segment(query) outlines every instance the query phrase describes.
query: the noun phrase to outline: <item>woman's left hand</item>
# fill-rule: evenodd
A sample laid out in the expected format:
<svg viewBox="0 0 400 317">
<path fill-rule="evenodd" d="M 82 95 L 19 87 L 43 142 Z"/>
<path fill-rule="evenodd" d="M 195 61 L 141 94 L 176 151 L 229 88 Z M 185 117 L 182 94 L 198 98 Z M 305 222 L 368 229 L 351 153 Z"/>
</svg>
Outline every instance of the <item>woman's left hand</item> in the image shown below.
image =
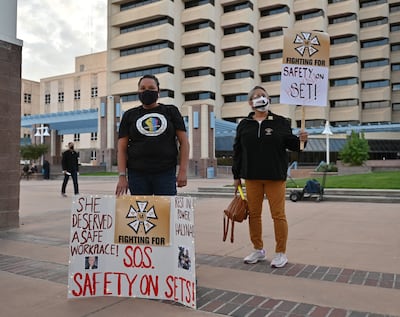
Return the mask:
<svg viewBox="0 0 400 317">
<path fill-rule="evenodd" d="M 301 130 L 299 133 L 299 140 L 302 142 L 306 142 L 308 139 L 308 132 L 304 130 Z"/>
</svg>

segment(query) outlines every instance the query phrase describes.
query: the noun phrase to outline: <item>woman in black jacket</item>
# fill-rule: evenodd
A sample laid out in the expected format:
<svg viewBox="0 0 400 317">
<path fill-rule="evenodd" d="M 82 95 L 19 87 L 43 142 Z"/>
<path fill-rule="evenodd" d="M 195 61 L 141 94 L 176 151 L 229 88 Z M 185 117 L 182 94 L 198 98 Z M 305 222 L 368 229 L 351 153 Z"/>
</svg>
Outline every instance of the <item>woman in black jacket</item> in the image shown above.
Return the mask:
<svg viewBox="0 0 400 317">
<path fill-rule="evenodd" d="M 285 211 L 285 199 L 288 162 L 287 149 L 293 151 L 300 151 L 300 141 L 305 142 L 307 138 L 307 132 L 301 131 L 299 137 L 292 134 L 290 120 L 269 111 L 269 97 L 265 89 L 261 86 L 257 86 L 249 92 L 248 101 L 253 111 L 238 124 L 234 145 L 233 164 L 232 168 L 235 190 L 241 183 L 241 179 L 245 180 L 246 190 L 249 209 L 249 225 L 250 237 L 255 250 L 248 256 L 243 259 L 245 263 L 253 264 L 266 259 L 266 254 L 263 248 L 262 231 L 262 209 L 264 196 L 267 196 L 272 218 L 274 223 L 274 230 L 276 243 L 274 256 L 271 262 L 271 267 L 284 267 L 288 261 L 286 254 L 286 248 L 288 232 L 288 226 Z"/>
</svg>

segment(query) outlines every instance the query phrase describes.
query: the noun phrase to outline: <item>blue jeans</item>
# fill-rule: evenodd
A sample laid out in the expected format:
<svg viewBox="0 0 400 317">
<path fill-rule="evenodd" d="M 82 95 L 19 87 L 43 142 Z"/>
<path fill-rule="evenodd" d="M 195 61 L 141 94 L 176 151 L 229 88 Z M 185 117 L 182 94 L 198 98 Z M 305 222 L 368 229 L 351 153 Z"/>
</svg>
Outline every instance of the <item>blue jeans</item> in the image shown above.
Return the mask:
<svg viewBox="0 0 400 317">
<path fill-rule="evenodd" d="M 140 172 L 135 171 L 128 169 L 128 180 L 129 188 L 131 195 L 144 195 L 173 196 L 177 194 L 176 183 L 176 168 L 174 168 L 158 173 L 152 174 Z"/>
</svg>

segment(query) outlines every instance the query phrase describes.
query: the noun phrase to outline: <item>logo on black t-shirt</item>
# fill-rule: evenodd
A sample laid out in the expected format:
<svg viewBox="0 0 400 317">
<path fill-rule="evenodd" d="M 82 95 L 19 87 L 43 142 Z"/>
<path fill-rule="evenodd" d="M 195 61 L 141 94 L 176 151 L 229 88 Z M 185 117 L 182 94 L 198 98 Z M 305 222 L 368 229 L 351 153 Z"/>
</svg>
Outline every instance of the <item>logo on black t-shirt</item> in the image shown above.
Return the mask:
<svg viewBox="0 0 400 317">
<path fill-rule="evenodd" d="M 166 130 L 167 126 L 167 121 L 164 115 L 163 114 L 155 113 L 149 113 L 137 119 L 136 126 L 139 132 L 146 136 L 158 136 L 162 134 Z"/>
</svg>

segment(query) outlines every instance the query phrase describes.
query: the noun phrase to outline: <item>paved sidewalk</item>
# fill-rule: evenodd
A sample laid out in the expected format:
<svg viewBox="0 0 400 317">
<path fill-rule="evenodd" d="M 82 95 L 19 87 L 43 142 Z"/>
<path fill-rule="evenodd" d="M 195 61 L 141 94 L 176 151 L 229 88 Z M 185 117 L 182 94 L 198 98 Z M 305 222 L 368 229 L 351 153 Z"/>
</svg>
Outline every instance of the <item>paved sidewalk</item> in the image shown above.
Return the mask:
<svg viewBox="0 0 400 317">
<path fill-rule="evenodd" d="M 289 223 L 288 264 L 284 269 L 271 269 L 269 265 L 273 252 L 273 228 L 266 202 L 264 208 L 264 241 L 267 252 L 267 261 L 253 265 L 244 265 L 241 259 L 251 251 L 248 235 L 247 224 L 237 224 L 235 228 L 235 243 L 222 242 L 222 211 L 229 202 L 230 198 L 195 198 L 196 232 L 197 311 L 170 302 L 132 298 L 102 297 L 72 300 L 67 298 L 68 247 L 71 198 L 62 198 L 60 194 L 61 180 L 42 181 L 21 180 L 20 225 L 18 229 L 0 231 L 0 276 L 2 283 L 0 292 L 1 316 L 80 316 L 212 316 L 225 315 L 246 317 L 267 316 L 400 316 L 400 210 L 398 204 L 337 202 L 325 201 L 319 203 L 308 201 L 294 203 L 287 201 L 287 214 Z M 80 190 L 82 194 L 114 194 L 116 179 L 108 178 L 94 180 L 80 177 Z M 188 187 L 179 190 L 180 194 L 188 195 L 199 187 L 215 187 L 233 184 L 230 178 L 211 179 L 190 179 Z M 67 186 L 67 193 L 71 195 L 72 183 Z"/>
</svg>

